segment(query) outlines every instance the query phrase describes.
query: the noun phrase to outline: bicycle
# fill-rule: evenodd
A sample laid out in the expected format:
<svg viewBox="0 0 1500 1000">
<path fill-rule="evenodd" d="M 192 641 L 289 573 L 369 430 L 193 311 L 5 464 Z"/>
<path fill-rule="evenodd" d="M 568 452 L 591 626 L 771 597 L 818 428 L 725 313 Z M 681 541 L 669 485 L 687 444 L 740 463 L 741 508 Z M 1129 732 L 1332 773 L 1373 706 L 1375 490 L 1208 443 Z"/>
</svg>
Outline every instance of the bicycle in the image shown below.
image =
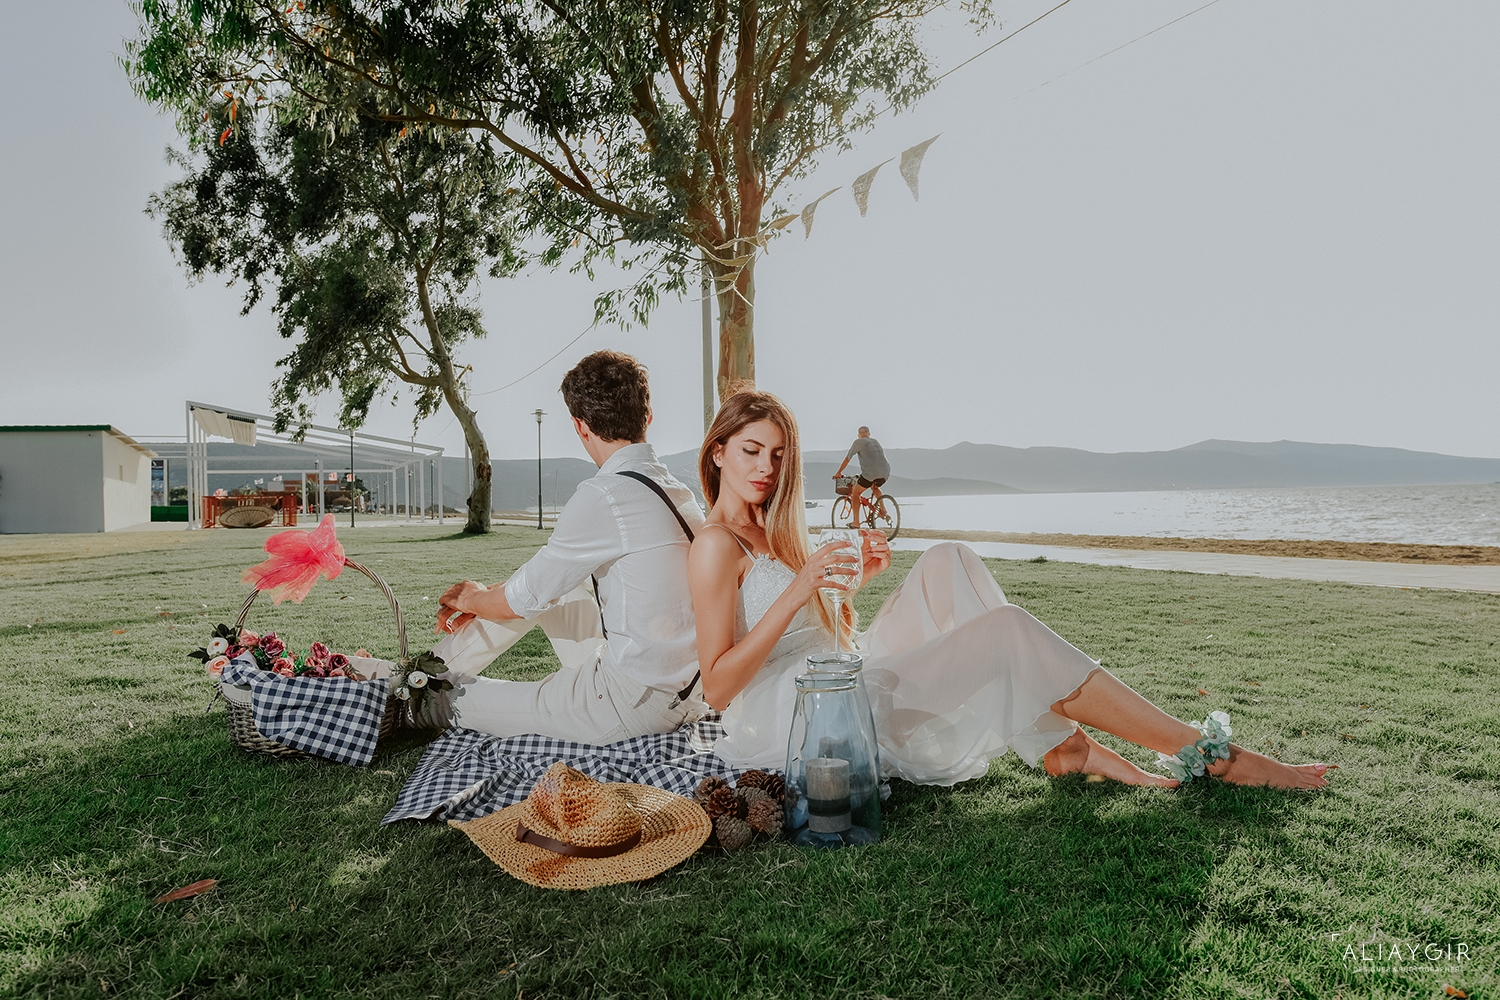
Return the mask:
<svg viewBox="0 0 1500 1000">
<path fill-rule="evenodd" d="M 866 491 L 859 497 L 860 513 L 859 522 L 865 527 L 883 532 L 888 540 L 894 540 L 900 531 L 900 506 L 897 500 L 888 494 L 882 494 L 879 501 L 871 502 L 870 492 Z M 831 527 L 847 527 L 853 519 L 851 502 L 849 496 L 857 477 L 842 476 L 835 479 L 835 489 L 837 496 L 832 508 Z"/>
</svg>

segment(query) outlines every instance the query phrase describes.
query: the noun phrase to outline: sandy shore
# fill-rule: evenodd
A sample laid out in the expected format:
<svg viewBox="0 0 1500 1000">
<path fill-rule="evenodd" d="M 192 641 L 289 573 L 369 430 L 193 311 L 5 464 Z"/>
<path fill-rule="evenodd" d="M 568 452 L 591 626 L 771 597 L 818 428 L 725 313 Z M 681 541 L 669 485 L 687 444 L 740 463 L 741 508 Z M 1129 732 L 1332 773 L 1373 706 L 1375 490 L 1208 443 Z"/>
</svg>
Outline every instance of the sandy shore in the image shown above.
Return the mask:
<svg viewBox="0 0 1500 1000">
<path fill-rule="evenodd" d="M 1184 551 L 1285 557 L 1464 566 L 1500 566 L 1500 547 L 1431 545 L 1320 540 L 1173 538 L 1146 536 L 1107 536 L 1037 533 L 1014 533 L 966 530 L 902 529 L 900 537 L 1045 545 L 1062 547 Z"/>
</svg>

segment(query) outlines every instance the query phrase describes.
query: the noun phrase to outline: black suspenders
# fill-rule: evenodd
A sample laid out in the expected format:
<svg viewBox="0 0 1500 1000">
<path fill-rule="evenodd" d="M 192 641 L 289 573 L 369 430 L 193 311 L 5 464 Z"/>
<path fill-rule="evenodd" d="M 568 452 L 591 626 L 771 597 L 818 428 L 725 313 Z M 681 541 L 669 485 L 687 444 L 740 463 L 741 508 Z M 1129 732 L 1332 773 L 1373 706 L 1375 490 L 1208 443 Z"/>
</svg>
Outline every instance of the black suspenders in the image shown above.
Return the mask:
<svg viewBox="0 0 1500 1000">
<path fill-rule="evenodd" d="M 633 471 L 621 470 L 617 474 L 640 481 L 657 494 L 678 522 L 690 543 L 694 540 L 694 534 L 687 522 L 659 484 L 649 476 Z M 684 701 L 691 695 L 701 676 L 701 671 L 695 673 L 689 684 L 677 694 L 678 701 Z M 596 576 L 591 574 L 596 600 L 600 607 L 601 628 L 607 641 L 608 635 L 602 609 L 602 602 L 599 597 L 599 584 Z"/>
</svg>

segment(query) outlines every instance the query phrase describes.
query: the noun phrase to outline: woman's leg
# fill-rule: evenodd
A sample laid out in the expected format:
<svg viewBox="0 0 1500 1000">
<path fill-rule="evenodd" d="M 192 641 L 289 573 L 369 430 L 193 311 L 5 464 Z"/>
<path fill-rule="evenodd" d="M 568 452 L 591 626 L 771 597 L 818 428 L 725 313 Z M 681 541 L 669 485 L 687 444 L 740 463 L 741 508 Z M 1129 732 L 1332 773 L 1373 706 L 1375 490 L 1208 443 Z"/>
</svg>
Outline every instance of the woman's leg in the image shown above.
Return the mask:
<svg viewBox="0 0 1500 1000">
<path fill-rule="evenodd" d="M 1194 728 L 1160 710 L 1106 670 L 1095 670 L 1080 688 L 1051 707 L 1057 714 L 1160 752 L 1173 754 L 1196 741 L 1202 735 Z M 1207 772 L 1228 782 L 1284 788 L 1319 788 L 1326 785 L 1327 764 L 1288 765 L 1231 743 L 1230 757 L 1210 765 Z M 1135 772 L 1145 774 L 1080 731 L 1043 758 L 1050 773 L 1081 771 L 1115 777 L 1121 763 Z M 1150 782 L 1175 786 L 1173 780 Z"/>
</svg>

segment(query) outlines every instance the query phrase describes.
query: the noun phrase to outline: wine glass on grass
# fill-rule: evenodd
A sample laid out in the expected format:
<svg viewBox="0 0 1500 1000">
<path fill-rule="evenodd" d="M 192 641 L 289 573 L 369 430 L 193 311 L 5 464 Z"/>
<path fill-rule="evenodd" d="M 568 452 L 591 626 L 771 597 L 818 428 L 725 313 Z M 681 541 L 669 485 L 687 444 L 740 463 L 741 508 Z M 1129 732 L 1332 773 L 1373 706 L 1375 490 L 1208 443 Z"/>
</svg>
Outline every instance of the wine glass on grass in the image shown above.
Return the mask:
<svg viewBox="0 0 1500 1000">
<path fill-rule="evenodd" d="M 836 555 L 848 561 L 834 564 L 826 570 L 825 575 L 832 582 L 844 585 L 848 590 L 842 590 L 832 587 L 824 587 L 833 606 L 834 618 L 834 652 L 841 652 L 842 606 L 862 584 L 862 537 L 859 529 L 831 528 L 822 530 L 819 543 L 825 545 L 831 542 L 843 542 L 844 546 L 834 551 Z"/>
</svg>

